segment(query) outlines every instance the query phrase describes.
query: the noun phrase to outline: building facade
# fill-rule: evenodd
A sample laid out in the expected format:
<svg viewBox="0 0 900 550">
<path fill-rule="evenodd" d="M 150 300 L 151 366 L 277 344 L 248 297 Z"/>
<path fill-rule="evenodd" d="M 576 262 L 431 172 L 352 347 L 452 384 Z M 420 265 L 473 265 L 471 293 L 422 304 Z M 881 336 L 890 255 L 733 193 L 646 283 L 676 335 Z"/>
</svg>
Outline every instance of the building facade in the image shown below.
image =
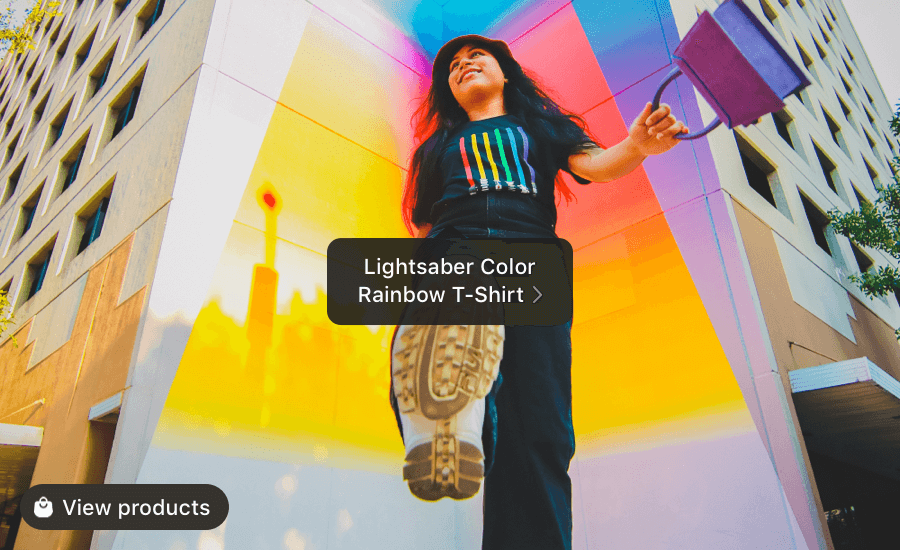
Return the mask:
<svg viewBox="0 0 900 550">
<path fill-rule="evenodd" d="M 335 237 L 406 237 L 398 212 L 402 185 L 414 143 L 408 120 L 430 84 L 431 58 L 447 39 L 472 32 L 502 38 L 564 106 L 583 116 L 600 144 L 617 143 L 668 70 L 674 47 L 712 0 L 529 2 L 333 0 L 68 0 L 35 35 L 36 49 L 4 60 L 0 73 L 0 288 L 8 292 L 17 324 L 0 346 L 0 548 L 413 548 L 476 548 L 481 537 L 481 494 L 471 501 L 424 503 L 411 496 L 401 477 L 403 450 L 387 400 L 389 327 L 334 326 L 326 315 L 325 251 Z M 559 206 L 558 231 L 575 249 L 575 315 L 573 327 L 573 412 L 578 446 L 572 468 L 575 548 L 888 548 L 897 541 L 891 525 L 900 478 L 897 417 L 900 413 L 899 307 L 895 298 L 869 300 L 846 277 L 896 260 L 834 234 L 824 213 L 875 201 L 877 185 L 890 183 L 890 161 L 900 149 L 887 124 L 892 112 L 842 4 L 831 0 L 746 0 L 747 4 L 809 75 L 812 85 L 754 126 L 719 130 L 660 155 L 620 181 L 577 188 L 578 202 Z M 27 487 L 45 483 L 213 483 L 230 497 L 230 517 L 215 531 L 39 531 L 21 521 L 18 503 Z M 706 125 L 713 112 L 682 78 L 663 97 L 693 129 Z M 250 307 L 262 295 L 272 302 L 268 308 Z"/>
</svg>

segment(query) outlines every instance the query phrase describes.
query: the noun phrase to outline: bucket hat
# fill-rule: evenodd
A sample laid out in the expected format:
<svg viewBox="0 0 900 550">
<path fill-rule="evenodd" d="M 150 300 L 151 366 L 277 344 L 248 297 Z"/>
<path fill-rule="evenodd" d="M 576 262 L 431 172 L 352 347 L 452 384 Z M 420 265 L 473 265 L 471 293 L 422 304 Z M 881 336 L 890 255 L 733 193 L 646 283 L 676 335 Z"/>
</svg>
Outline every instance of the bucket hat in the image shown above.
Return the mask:
<svg viewBox="0 0 900 550">
<path fill-rule="evenodd" d="M 449 64 L 453 57 L 463 45 L 470 44 L 477 44 L 485 48 L 495 57 L 504 57 L 510 59 L 514 59 L 508 45 L 505 41 L 488 38 L 480 35 L 471 34 L 457 37 L 449 41 L 441 47 L 436 56 L 433 65 L 432 76 L 433 80 L 443 79 L 444 80 L 450 76 Z"/>
</svg>

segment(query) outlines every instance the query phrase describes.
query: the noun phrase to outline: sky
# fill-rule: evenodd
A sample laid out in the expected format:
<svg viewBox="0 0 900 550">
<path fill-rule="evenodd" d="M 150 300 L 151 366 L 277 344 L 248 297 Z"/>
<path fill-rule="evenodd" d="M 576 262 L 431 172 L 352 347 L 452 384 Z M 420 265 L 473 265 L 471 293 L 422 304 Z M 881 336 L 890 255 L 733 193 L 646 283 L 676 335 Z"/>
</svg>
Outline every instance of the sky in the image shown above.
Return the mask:
<svg viewBox="0 0 900 550">
<path fill-rule="evenodd" d="M 900 66 L 895 59 L 900 52 L 900 0 L 842 0 L 847 12 L 886 95 L 888 102 L 893 106 L 900 101 Z M 24 18 L 24 9 L 33 4 L 34 0 L 0 0 L 0 11 L 11 5 L 16 9 L 19 22 Z M 630 0 L 603 0 L 607 1 L 632 1 Z"/>
<path fill-rule="evenodd" d="M 896 60 L 900 52 L 900 0 L 843 0 L 844 6 L 857 33 L 890 104 L 894 107 L 900 100 L 900 63 Z"/>
</svg>

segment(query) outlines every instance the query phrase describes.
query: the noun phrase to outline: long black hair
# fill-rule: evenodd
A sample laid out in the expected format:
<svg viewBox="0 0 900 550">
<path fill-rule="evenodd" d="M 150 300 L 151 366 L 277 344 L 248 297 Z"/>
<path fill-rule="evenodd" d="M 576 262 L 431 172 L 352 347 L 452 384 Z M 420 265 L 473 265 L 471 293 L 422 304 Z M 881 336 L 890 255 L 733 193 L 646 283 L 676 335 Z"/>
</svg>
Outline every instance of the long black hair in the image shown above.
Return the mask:
<svg viewBox="0 0 900 550">
<path fill-rule="evenodd" d="M 435 77 L 427 94 L 413 116 L 417 146 L 412 156 L 402 199 L 403 222 L 412 234 L 413 228 L 428 223 L 431 208 L 442 194 L 439 168 L 440 154 L 448 145 L 449 138 L 459 126 L 469 122 L 469 117 L 453 95 L 447 79 Z M 562 108 L 542 89 L 536 77 L 525 71 L 517 61 L 487 44 L 476 43 L 477 47 L 487 50 L 496 58 L 507 81 L 504 88 L 504 104 L 507 114 L 515 116 L 523 122 L 526 130 L 542 147 L 571 154 L 595 147 L 596 140 L 592 141 L 586 135 L 586 124 L 581 117 Z M 554 186 L 567 201 L 575 197 L 558 174 Z M 447 72 L 439 71 L 438 74 L 446 76 Z"/>
</svg>

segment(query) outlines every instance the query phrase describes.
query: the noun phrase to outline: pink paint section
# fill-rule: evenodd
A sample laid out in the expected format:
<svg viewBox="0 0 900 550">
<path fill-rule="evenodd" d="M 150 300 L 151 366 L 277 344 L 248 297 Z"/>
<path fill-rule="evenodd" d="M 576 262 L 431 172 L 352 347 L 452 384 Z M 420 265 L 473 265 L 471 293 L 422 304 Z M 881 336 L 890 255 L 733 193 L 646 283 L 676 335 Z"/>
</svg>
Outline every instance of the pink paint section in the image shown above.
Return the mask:
<svg viewBox="0 0 900 550">
<path fill-rule="evenodd" d="M 726 548 L 763 548 L 770 550 L 809 548 L 801 541 L 792 542 L 785 534 L 791 531 L 791 518 L 782 501 L 781 490 L 770 463 L 754 432 L 745 435 L 657 448 L 644 451 L 580 460 L 580 488 L 584 505 L 584 529 L 588 549 L 626 548 L 631 549 L 672 548 L 698 550 L 720 550 Z M 581 520 L 575 512 L 574 521 Z"/>
<path fill-rule="evenodd" d="M 807 495 L 815 494 L 811 489 L 796 433 L 792 433 L 794 424 L 789 424 L 784 420 L 790 417 L 789 405 L 782 400 L 784 394 L 790 395 L 790 388 L 785 388 L 779 373 L 771 372 L 756 377 L 756 386 L 768 432 L 768 438 L 774 453 L 777 471 L 788 500 L 807 545 L 811 548 L 824 547 L 818 519 L 819 513 L 814 502 L 810 500 Z"/>
<path fill-rule="evenodd" d="M 612 95 L 583 30 L 574 9 L 571 4 L 561 9 L 540 25 L 514 42 L 511 46 L 514 56 L 526 69 L 534 72 L 550 92 L 551 96 L 565 108 L 575 113 L 583 113 L 608 98 Z"/>
<path fill-rule="evenodd" d="M 525 9 L 519 10 L 519 12 L 506 17 L 500 21 L 490 29 L 491 35 L 504 40 L 511 44 L 538 26 L 562 9 L 570 8 L 572 0 L 541 0 L 534 2 Z"/>
</svg>

